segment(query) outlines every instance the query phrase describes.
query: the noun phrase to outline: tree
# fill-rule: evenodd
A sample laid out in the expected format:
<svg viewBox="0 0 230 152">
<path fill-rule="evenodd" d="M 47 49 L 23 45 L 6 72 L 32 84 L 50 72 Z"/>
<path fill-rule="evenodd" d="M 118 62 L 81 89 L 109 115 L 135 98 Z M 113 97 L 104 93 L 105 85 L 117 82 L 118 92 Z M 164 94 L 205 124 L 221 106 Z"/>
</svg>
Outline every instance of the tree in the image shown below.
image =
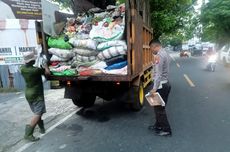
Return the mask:
<svg viewBox="0 0 230 152">
<path fill-rule="evenodd" d="M 183 34 L 182 34 L 178 32 L 178 33 L 171 34 L 167 34 L 166 36 L 166 34 L 162 34 L 161 38 L 160 38 L 163 45 L 164 46 L 170 45 L 174 47 L 174 50 L 177 46 L 181 46 L 183 42 Z"/>
<path fill-rule="evenodd" d="M 201 11 L 201 15 L 200 17 L 203 28 L 202 35 L 202 39 L 208 41 L 212 41 L 220 44 L 224 44 L 230 41 L 230 5 L 229 0 L 209 0 L 209 2 L 203 5 Z"/>
<path fill-rule="evenodd" d="M 71 9 L 71 12 L 72 10 L 75 14 L 74 9 L 75 11 L 75 1 L 73 0 L 52 0 L 53 2 L 57 2 L 60 6 L 61 8 L 70 9 Z"/>
<path fill-rule="evenodd" d="M 155 38 L 159 38 L 163 33 L 166 34 L 173 33 L 178 29 L 183 27 L 184 25 L 184 18 L 190 15 L 192 13 L 190 12 L 192 9 L 192 4 L 196 1 L 194 0 L 172 0 L 168 1 L 162 0 L 150 0 L 150 6 L 151 14 L 152 26 L 154 30 L 154 34 Z"/>
</svg>

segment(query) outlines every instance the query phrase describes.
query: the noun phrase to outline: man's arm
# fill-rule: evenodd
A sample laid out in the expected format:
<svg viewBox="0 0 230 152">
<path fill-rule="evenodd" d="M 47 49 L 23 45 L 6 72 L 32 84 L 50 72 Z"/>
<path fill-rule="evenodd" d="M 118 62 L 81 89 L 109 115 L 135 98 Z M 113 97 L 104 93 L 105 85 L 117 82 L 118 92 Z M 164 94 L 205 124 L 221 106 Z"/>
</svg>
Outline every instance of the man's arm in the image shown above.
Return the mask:
<svg viewBox="0 0 230 152">
<path fill-rule="evenodd" d="M 163 70 L 163 61 L 162 57 L 158 56 L 158 59 L 156 63 L 155 64 L 156 70 L 155 74 L 156 74 L 154 78 L 154 85 L 152 90 L 151 91 L 152 94 L 156 93 L 156 92 L 160 85 L 162 72 Z"/>
<path fill-rule="evenodd" d="M 46 63 L 44 66 L 45 71 L 45 75 L 50 75 L 51 74 L 49 69 Z"/>
</svg>

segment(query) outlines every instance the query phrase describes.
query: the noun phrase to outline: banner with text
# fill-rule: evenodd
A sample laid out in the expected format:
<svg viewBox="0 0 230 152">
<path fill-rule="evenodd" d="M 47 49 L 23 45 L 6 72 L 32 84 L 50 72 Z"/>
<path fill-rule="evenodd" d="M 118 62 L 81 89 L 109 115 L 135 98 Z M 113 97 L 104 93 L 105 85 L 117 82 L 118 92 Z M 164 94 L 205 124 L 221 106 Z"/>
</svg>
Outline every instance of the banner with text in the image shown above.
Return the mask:
<svg viewBox="0 0 230 152">
<path fill-rule="evenodd" d="M 0 0 L 0 8 L 1 12 L 0 15 L 0 19 L 37 19 L 41 20 L 42 18 L 41 4 L 41 0 Z"/>
<path fill-rule="evenodd" d="M 35 21 L 34 20 L 14 19 L 15 20 L 9 19 L 11 20 L 0 20 L 0 65 L 2 65 L 23 64 L 23 60 L 22 55 L 24 52 L 33 51 L 36 53 L 36 47 L 38 46 L 37 41 L 35 25 Z"/>
</svg>

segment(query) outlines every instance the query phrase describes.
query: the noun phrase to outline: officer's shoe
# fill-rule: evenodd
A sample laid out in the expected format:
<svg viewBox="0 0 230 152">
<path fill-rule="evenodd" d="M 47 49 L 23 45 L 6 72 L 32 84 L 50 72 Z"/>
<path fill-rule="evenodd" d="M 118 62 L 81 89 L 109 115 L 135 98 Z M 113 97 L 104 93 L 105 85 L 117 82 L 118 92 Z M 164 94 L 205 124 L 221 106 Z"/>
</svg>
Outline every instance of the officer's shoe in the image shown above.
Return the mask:
<svg viewBox="0 0 230 152">
<path fill-rule="evenodd" d="M 156 131 L 155 134 L 159 136 L 163 136 L 168 137 L 172 136 L 172 135 L 171 131 L 167 131 L 159 130 L 161 131 Z"/>
<path fill-rule="evenodd" d="M 158 132 L 162 130 L 162 128 L 155 125 L 151 125 L 147 128 L 151 131 L 153 131 Z"/>
</svg>

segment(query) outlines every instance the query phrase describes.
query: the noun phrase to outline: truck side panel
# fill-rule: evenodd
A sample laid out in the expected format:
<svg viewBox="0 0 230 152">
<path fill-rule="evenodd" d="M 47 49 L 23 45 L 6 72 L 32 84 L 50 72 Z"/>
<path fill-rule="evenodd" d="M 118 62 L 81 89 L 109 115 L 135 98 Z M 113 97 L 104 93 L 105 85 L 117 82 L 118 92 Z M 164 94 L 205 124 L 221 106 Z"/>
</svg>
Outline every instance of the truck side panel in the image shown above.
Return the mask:
<svg viewBox="0 0 230 152">
<path fill-rule="evenodd" d="M 130 33 L 131 39 L 130 37 L 131 52 L 129 57 L 131 57 L 130 68 L 131 66 L 131 77 L 133 78 L 141 74 L 146 70 L 152 66 L 152 63 L 153 57 L 150 51 L 148 43 L 153 38 L 151 29 L 144 25 L 142 16 L 139 13 L 136 8 L 138 6 L 136 6 L 134 1 L 130 1 L 130 9 L 129 9 L 131 13 Z"/>
<path fill-rule="evenodd" d="M 153 57 L 153 56 L 150 50 L 149 43 L 153 37 L 151 29 L 150 29 L 146 26 L 144 24 L 143 29 L 143 34 L 142 32 L 143 38 L 143 65 L 142 63 L 143 67 L 142 67 L 145 71 L 145 69 L 150 68 L 148 67 L 152 65 Z"/>
<path fill-rule="evenodd" d="M 138 14 L 136 10 L 132 9 L 131 12 L 132 20 L 131 27 L 132 25 L 131 34 L 132 37 L 131 42 L 132 47 L 131 50 L 131 63 L 132 75 L 137 75 L 142 72 L 142 60 L 143 62 L 142 55 L 143 57 L 142 50 L 142 46 L 143 42 L 142 35 L 141 36 L 143 21 L 142 23 L 142 18 Z"/>
</svg>

